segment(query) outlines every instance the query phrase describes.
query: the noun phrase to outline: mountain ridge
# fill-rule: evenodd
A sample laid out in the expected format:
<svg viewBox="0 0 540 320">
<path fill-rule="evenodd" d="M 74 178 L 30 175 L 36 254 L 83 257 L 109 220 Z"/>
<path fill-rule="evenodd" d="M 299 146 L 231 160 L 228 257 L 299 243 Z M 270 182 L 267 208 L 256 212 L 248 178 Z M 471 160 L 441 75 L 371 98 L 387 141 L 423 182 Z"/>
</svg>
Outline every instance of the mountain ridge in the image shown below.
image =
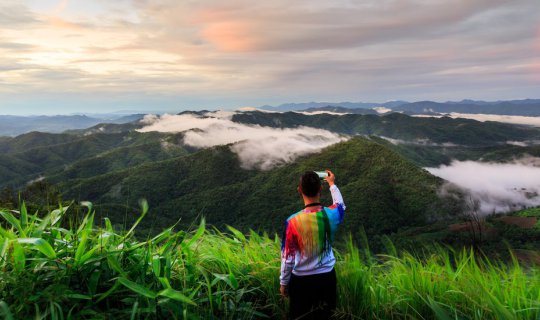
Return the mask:
<svg viewBox="0 0 540 320">
<path fill-rule="evenodd" d="M 182 221 L 192 222 L 199 214 L 204 214 L 208 222 L 220 227 L 228 224 L 240 228 L 249 228 L 279 232 L 285 218 L 296 211 L 300 204 L 300 199 L 295 191 L 295 182 L 303 171 L 323 168 L 332 168 L 338 177 L 338 183 L 348 204 L 350 231 L 356 232 L 363 223 L 370 224 L 366 229 L 370 234 L 396 231 L 400 226 L 415 225 L 444 213 L 434 209 L 440 201 L 436 193 L 442 181 L 385 147 L 368 139 L 359 137 L 329 147 L 318 153 L 303 157 L 292 163 L 267 171 L 246 170 L 242 168 L 236 155 L 226 145 L 200 150 L 195 153 L 138 166 L 85 179 L 55 180 L 50 181 L 59 185 L 59 189 L 64 191 L 64 197 L 89 200 L 106 216 L 118 211 L 119 205 L 127 205 L 136 211 L 139 198 L 146 197 L 159 221 L 152 222 L 157 226 L 166 226 L 182 217 Z M 329 196 L 326 191 L 322 201 L 329 202 Z"/>
<path fill-rule="evenodd" d="M 287 103 L 276 106 L 265 105 L 260 109 L 272 111 L 296 111 L 310 109 L 314 111 L 318 109 L 332 107 L 350 109 L 371 109 L 377 107 L 383 107 L 393 110 L 391 111 L 405 112 L 413 114 L 424 114 L 432 112 L 445 113 L 489 114 L 506 115 L 540 116 L 540 99 L 505 100 L 495 101 L 486 101 L 465 99 L 460 101 L 454 101 L 438 102 L 426 100 L 413 102 L 401 101 L 392 101 L 383 103 L 359 102 L 317 102 L 295 103 Z"/>
</svg>

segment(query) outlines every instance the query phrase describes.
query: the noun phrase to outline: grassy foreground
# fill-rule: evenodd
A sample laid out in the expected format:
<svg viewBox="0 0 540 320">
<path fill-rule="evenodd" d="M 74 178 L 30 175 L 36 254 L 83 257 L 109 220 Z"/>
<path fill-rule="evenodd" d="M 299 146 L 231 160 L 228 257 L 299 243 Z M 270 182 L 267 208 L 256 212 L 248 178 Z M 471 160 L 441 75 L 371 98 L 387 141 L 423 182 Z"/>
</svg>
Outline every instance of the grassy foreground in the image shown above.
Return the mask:
<svg viewBox="0 0 540 320">
<path fill-rule="evenodd" d="M 105 219 L 103 229 L 95 226 L 93 213 L 89 213 L 75 228 L 68 227 L 66 208 L 58 209 L 41 218 L 37 214 L 28 215 L 23 204 L 19 212 L 0 211 L 0 316 L 9 319 L 172 319 L 212 319 L 281 318 L 285 314 L 286 302 L 278 296 L 280 240 L 252 232 L 247 236 L 232 228 L 226 233 L 206 229 L 204 221 L 192 232 L 174 232 L 172 227 L 147 240 L 134 237 L 134 230 L 148 209 L 144 203 L 144 213 L 131 229 L 121 233 L 115 232 L 109 220 Z M 444 248 L 438 248 L 436 253 L 420 260 L 406 253 L 395 253 L 384 256 L 372 256 L 367 249 L 359 251 L 350 241 L 346 250 L 337 253 L 338 295 L 337 318 L 364 319 L 540 319 L 540 269 L 522 267 L 516 262 L 505 264 L 476 258 L 472 252 L 456 253 Z"/>
</svg>

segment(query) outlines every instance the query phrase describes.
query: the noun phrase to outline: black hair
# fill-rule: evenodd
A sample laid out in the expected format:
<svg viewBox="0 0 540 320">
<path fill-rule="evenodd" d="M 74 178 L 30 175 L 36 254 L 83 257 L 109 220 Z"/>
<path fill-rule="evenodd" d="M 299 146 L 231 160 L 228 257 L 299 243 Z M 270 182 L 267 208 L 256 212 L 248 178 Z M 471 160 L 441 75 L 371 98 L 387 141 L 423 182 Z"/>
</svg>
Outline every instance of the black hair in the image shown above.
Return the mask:
<svg viewBox="0 0 540 320">
<path fill-rule="evenodd" d="M 301 176 L 300 181 L 300 187 L 303 194 L 308 197 L 313 197 L 317 195 L 320 191 L 321 185 L 320 176 L 319 178 L 318 174 L 313 171 L 307 171 Z"/>
</svg>

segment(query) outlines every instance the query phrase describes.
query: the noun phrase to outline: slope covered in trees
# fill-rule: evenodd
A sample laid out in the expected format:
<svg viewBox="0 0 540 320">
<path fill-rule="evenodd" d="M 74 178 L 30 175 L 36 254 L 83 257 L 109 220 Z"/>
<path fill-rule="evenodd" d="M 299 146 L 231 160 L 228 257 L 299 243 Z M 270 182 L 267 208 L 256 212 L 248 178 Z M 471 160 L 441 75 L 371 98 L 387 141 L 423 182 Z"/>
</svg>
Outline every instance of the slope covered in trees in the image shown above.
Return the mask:
<svg viewBox="0 0 540 320">
<path fill-rule="evenodd" d="M 201 214 L 207 216 L 209 221 L 218 226 L 229 224 L 245 229 L 250 228 L 274 232 L 281 231 L 283 220 L 302 206 L 296 191 L 296 181 L 303 171 L 330 168 L 336 172 L 350 211 L 348 227 L 355 235 L 362 226 L 371 235 L 394 232 L 459 213 L 459 205 L 438 199 L 437 190 L 442 181 L 417 166 L 435 166 L 453 159 L 481 159 L 506 160 L 517 154 L 538 154 L 537 147 L 508 145 L 506 141 L 530 141 L 536 139 L 540 131 L 536 129 L 492 122 L 483 123 L 472 120 L 443 118 L 439 119 L 415 118 L 400 114 L 382 116 L 362 115 L 305 115 L 297 113 L 282 113 L 245 112 L 235 114 L 231 120 L 248 124 L 284 128 L 303 126 L 312 126 L 357 136 L 348 141 L 332 146 L 320 152 L 268 171 L 249 170 L 243 169 L 236 154 L 227 146 L 199 149 L 184 145 L 183 133 L 136 132 L 142 123 L 100 125 L 88 129 L 61 134 L 33 133 L 0 140 L 0 150 L 4 150 L 0 164 L 1 186 L 13 186 L 2 195 L 14 195 L 8 202 L 15 203 L 17 189 L 37 190 L 46 195 L 60 192 L 65 200 L 93 200 L 102 216 L 110 216 L 117 225 L 134 219 L 140 198 L 147 198 L 153 207 L 152 214 L 156 216 L 142 227 L 165 227 L 181 219 L 181 224 L 188 224 Z M 25 186 L 28 182 L 39 178 L 45 180 L 37 187 Z M 53 192 L 46 191 L 46 184 L 54 185 Z M 330 201 L 326 191 L 324 201 Z"/>
<path fill-rule="evenodd" d="M 540 130 L 536 128 L 525 127 L 495 122 L 483 122 L 467 119 L 453 119 L 448 117 L 436 118 L 419 118 L 397 113 L 391 113 L 383 116 L 350 114 L 340 115 L 323 114 L 309 115 L 294 112 L 272 113 L 254 111 L 234 114 L 233 121 L 249 124 L 281 128 L 288 128 L 302 126 L 307 126 L 325 129 L 339 133 L 355 135 L 374 135 L 410 141 L 418 141 L 426 143 L 446 144 L 450 143 L 460 145 L 481 147 L 500 144 L 510 140 L 514 141 L 533 140 L 540 138 Z"/>
<path fill-rule="evenodd" d="M 304 171 L 332 168 L 338 177 L 338 182 L 348 206 L 347 228 L 355 233 L 363 226 L 369 234 L 393 232 L 403 227 L 420 225 L 431 219 L 443 216 L 446 212 L 436 193 L 441 181 L 385 147 L 368 139 L 359 137 L 324 149 L 321 153 L 304 157 L 293 163 L 268 171 L 244 170 L 236 155 L 226 146 L 201 150 L 192 154 L 90 177 L 51 176 L 50 182 L 58 185 L 66 199 L 88 200 L 94 202 L 100 213 L 118 223 L 127 218 L 117 213 L 135 212 L 139 198 L 146 198 L 153 208 L 154 218 L 148 220 L 156 227 L 163 227 L 182 219 L 181 223 L 191 223 L 198 215 L 204 215 L 209 222 L 219 227 L 229 224 L 240 228 L 279 232 L 286 217 L 301 208 L 301 200 L 296 191 L 298 178 Z M 331 201 L 325 189 L 324 200 L 327 204 Z"/>
<path fill-rule="evenodd" d="M 135 131 L 114 132 L 116 133 L 99 133 L 79 136 L 71 134 L 55 134 L 34 132 L 7 139 L 0 144 L 0 148 L 3 152 L 0 156 L 0 187 L 8 186 L 19 189 L 30 181 L 43 177 L 53 176 L 59 174 L 67 176 L 74 171 L 85 171 L 89 176 L 97 174 L 126 168 L 146 162 L 161 160 L 187 153 L 181 142 L 181 135 L 154 133 L 156 132 L 142 134 Z"/>
</svg>

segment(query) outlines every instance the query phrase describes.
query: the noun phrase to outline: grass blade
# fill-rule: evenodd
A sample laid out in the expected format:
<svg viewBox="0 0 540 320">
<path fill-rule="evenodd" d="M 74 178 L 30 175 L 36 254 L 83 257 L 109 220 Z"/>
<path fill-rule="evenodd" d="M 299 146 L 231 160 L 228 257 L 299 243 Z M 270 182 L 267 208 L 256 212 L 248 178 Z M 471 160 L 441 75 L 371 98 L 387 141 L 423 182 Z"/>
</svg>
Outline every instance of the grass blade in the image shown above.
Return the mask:
<svg viewBox="0 0 540 320">
<path fill-rule="evenodd" d="M 120 284 L 124 285 L 126 287 L 132 291 L 138 294 L 146 297 L 151 299 L 155 299 L 157 295 L 156 293 L 150 290 L 145 287 L 127 279 L 128 278 L 120 277 L 118 280 Z"/>
<path fill-rule="evenodd" d="M 22 237 L 26 237 L 25 231 L 24 230 L 21 225 L 19 220 L 10 213 L 9 212 L 1 211 L 0 210 L 0 215 L 15 228 L 19 232 Z"/>
<path fill-rule="evenodd" d="M 196 306 L 196 303 L 194 302 L 189 298 L 180 292 L 171 288 L 166 288 L 158 293 L 158 296 L 162 296 L 165 297 L 181 302 L 190 304 Z"/>
<path fill-rule="evenodd" d="M 56 253 L 52 246 L 51 246 L 48 242 L 41 238 L 22 238 L 17 240 L 18 243 L 23 244 L 31 244 L 31 248 L 36 249 L 45 255 L 49 258 L 52 259 L 56 258 Z"/>
</svg>

